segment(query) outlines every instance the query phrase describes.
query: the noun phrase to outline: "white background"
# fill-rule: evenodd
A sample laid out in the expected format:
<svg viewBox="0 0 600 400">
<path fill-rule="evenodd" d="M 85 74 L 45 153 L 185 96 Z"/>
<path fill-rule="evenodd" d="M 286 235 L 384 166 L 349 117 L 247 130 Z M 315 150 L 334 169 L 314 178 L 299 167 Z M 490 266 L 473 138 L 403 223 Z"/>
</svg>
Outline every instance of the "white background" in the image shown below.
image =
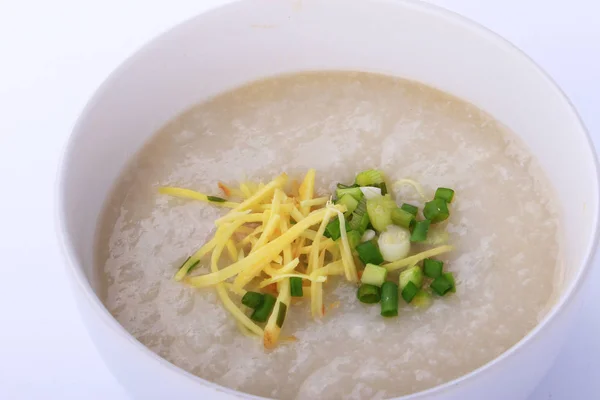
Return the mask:
<svg viewBox="0 0 600 400">
<path fill-rule="evenodd" d="M 182 0 L 178 1 L 120 0 L 87 1 L 83 0 L 19 1 L 0 0 L 0 209 L 3 215 L 0 224 L 0 399 L 128 399 L 126 394 L 100 360 L 80 321 L 67 282 L 53 231 L 54 186 L 58 159 L 73 123 L 86 101 L 108 73 L 145 42 L 177 23 L 223 1 L 219 0 Z M 506 37 L 529 54 L 552 75 L 578 108 L 598 147 L 600 140 L 600 6 L 596 0 L 431 0 L 477 21 Z M 530 400 L 597 399 L 600 392 L 600 305 L 600 272 L 596 267 L 588 280 L 584 310 L 568 344 L 551 371 Z"/>
</svg>

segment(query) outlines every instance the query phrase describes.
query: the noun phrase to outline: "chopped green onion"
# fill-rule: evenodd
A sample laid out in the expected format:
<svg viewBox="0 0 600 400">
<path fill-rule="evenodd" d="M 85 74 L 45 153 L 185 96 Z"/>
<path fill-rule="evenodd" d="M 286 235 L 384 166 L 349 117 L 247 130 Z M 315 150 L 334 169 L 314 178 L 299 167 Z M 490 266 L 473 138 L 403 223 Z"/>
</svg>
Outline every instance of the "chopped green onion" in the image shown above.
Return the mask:
<svg viewBox="0 0 600 400">
<path fill-rule="evenodd" d="M 379 302 L 380 298 L 380 289 L 379 287 L 367 284 L 362 284 L 359 288 L 357 292 L 357 298 L 362 302 L 368 304 L 373 304 Z"/>
<path fill-rule="evenodd" d="M 213 202 L 225 202 L 228 200 L 215 196 L 207 196 L 207 200 Z"/>
<path fill-rule="evenodd" d="M 360 201 L 363 197 L 364 196 L 362 192 L 359 187 L 351 187 L 353 188 L 340 189 L 336 189 L 336 195 L 338 199 L 341 199 L 344 195 L 348 194 L 354 198 L 358 201 Z"/>
<path fill-rule="evenodd" d="M 414 216 L 416 217 L 418 212 L 418 207 L 415 206 L 407 203 L 404 203 L 400 208 L 405 211 L 409 212 L 410 213 Z"/>
<path fill-rule="evenodd" d="M 341 235 L 340 224 L 338 217 L 330 222 L 329 223 L 326 227 L 325 231 L 323 235 L 328 238 L 330 238 L 335 241 L 340 238 Z M 349 227 L 349 224 L 345 224 L 346 228 L 347 231 Z"/>
<path fill-rule="evenodd" d="M 398 315 L 398 286 L 394 283 L 389 281 L 384 283 L 381 288 L 381 315 L 385 317 L 392 317 Z"/>
<path fill-rule="evenodd" d="M 302 278 L 298 277 L 291 277 L 290 280 L 290 293 L 292 297 L 303 297 L 303 293 Z"/>
<path fill-rule="evenodd" d="M 353 214 L 362 216 L 363 215 L 367 214 L 366 199 L 364 196 L 359 202 L 359 203 L 353 213 Z"/>
<path fill-rule="evenodd" d="M 375 187 L 379 187 L 381 190 L 381 194 L 385 196 L 387 194 L 388 194 L 387 186 L 385 182 L 383 182 L 379 184 Z"/>
<path fill-rule="evenodd" d="M 392 198 L 383 197 L 373 198 L 367 200 L 367 212 L 369 216 L 369 219 L 375 230 L 381 232 L 385 230 L 388 226 L 392 224 L 390 202 Z M 395 208 L 395 203 L 393 205 Z"/>
<path fill-rule="evenodd" d="M 341 183 L 338 183 L 337 186 L 338 189 L 346 189 L 358 187 L 360 186 L 356 184 L 349 185 L 346 185 Z"/>
<path fill-rule="evenodd" d="M 361 238 L 361 242 L 364 242 L 372 240 L 376 237 L 376 233 L 375 231 L 371 229 L 367 229 L 363 234 Z"/>
<path fill-rule="evenodd" d="M 367 264 L 365 268 L 361 277 L 361 283 L 368 284 L 376 286 L 381 287 L 385 281 L 387 276 L 387 269 L 373 264 Z"/>
<path fill-rule="evenodd" d="M 452 284 L 447 278 L 442 275 L 434 279 L 432 283 L 430 284 L 430 288 L 436 293 L 441 296 L 443 296 L 449 291 L 452 289 Z"/>
<path fill-rule="evenodd" d="M 392 223 L 407 229 L 412 229 L 416 221 L 415 216 L 411 213 L 401 208 L 395 208 L 391 213 Z"/>
<path fill-rule="evenodd" d="M 287 311 L 287 307 L 285 303 L 280 302 L 276 321 L 276 325 L 280 328 L 281 328 L 284 322 L 286 315 Z"/>
<path fill-rule="evenodd" d="M 324 231 L 323 236 L 328 237 L 326 238 L 331 238 L 335 241 L 336 240 L 341 236 L 341 232 L 340 228 L 339 219 L 336 218 L 329 222 Z"/>
<path fill-rule="evenodd" d="M 414 297 L 413 296 L 412 303 L 413 305 L 419 308 L 426 308 L 430 306 L 432 301 L 431 300 L 431 295 L 426 291 L 422 289 L 420 289 Z"/>
<path fill-rule="evenodd" d="M 445 220 L 449 217 L 449 212 L 446 201 L 442 199 L 437 198 L 425 203 L 423 211 L 423 215 L 433 223 L 437 223 L 441 222 Z"/>
<path fill-rule="evenodd" d="M 350 220 L 348 224 L 348 228 L 352 230 L 358 231 L 361 235 L 366 231 L 368 226 L 370 222 L 368 214 L 364 213 L 365 214 L 360 215 L 355 212 Z"/>
<path fill-rule="evenodd" d="M 456 291 L 456 285 L 454 276 L 452 272 L 447 272 L 442 274 L 442 276 L 448 280 L 452 286 L 451 287 L 450 292 L 455 293 Z"/>
<path fill-rule="evenodd" d="M 255 309 L 250 318 L 255 321 L 260 322 L 266 322 L 271 313 L 273 309 L 276 302 L 276 298 L 272 295 L 267 293 L 263 297 L 263 302 L 259 307 Z"/>
<path fill-rule="evenodd" d="M 443 262 L 438 260 L 428 258 L 423 260 L 423 271 L 426 276 L 432 278 L 436 278 L 442 275 L 443 269 Z"/>
<path fill-rule="evenodd" d="M 244 295 L 241 300 L 242 304 L 250 308 L 255 309 L 259 307 L 263 304 L 264 299 L 264 295 L 261 293 L 249 291 L 244 294 Z"/>
<path fill-rule="evenodd" d="M 365 187 L 360 187 L 361 191 L 364 195 L 367 200 L 382 197 L 382 193 L 380 187 L 367 186 Z"/>
<path fill-rule="evenodd" d="M 407 257 L 410 251 L 411 246 L 410 241 L 411 234 L 409 230 L 395 225 L 389 225 L 384 232 L 381 233 L 378 239 L 378 243 L 379 249 L 385 261 L 389 262 L 393 262 Z"/>
<path fill-rule="evenodd" d="M 377 170 L 367 170 L 362 172 L 361 172 L 356 176 L 355 183 L 361 186 L 371 186 L 380 184 L 385 182 L 384 176 L 382 172 Z"/>
<path fill-rule="evenodd" d="M 447 188 L 443 188 L 441 187 L 436 190 L 435 195 L 434 197 L 437 199 L 441 199 L 447 202 L 447 203 L 451 203 L 453 200 L 454 194 L 454 190 Z"/>
<path fill-rule="evenodd" d="M 359 203 L 359 201 L 355 199 L 352 195 L 348 194 L 344 194 L 341 198 L 338 199 L 337 204 L 340 204 L 346 206 L 347 211 L 346 212 L 347 215 L 351 214 L 357 207 Z"/>
<path fill-rule="evenodd" d="M 371 264 L 380 265 L 384 260 L 379 250 L 373 241 L 368 241 L 358 245 L 356 248 L 360 259 L 364 264 Z"/>
<path fill-rule="evenodd" d="M 426 219 L 427 220 L 418 221 L 416 222 L 412 232 L 411 239 L 409 239 L 413 242 L 422 242 L 426 240 L 429 227 L 431 222 L 430 221 Z"/>
<path fill-rule="evenodd" d="M 403 289 L 401 294 L 403 299 L 408 303 L 412 301 L 419 291 L 419 288 L 411 281 L 409 281 Z"/>
<path fill-rule="evenodd" d="M 401 291 L 405 288 L 409 282 L 412 282 L 417 288 L 421 288 L 423 283 L 423 273 L 420 267 L 415 265 L 415 266 L 409 268 L 401 272 L 399 276 L 399 284 Z"/>
<path fill-rule="evenodd" d="M 361 243 L 361 239 L 362 235 L 358 231 L 352 230 L 347 232 L 347 239 L 350 246 L 352 252 L 355 252 L 356 246 L 357 246 Z"/>
</svg>

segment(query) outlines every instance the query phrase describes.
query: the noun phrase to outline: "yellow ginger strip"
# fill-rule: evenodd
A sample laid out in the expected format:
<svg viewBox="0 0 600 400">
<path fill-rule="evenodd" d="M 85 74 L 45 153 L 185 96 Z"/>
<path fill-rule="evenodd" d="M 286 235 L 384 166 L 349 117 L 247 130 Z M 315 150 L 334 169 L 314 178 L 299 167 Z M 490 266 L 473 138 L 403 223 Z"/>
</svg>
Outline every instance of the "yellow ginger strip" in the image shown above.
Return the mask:
<svg viewBox="0 0 600 400">
<path fill-rule="evenodd" d="M 224 224 L 225 223 L 231 222 L 237 219 L 245 216 L 249 214 L 250 214 L 251 210 L 245 210 L 247 211 L 239 212 L 230 212 L 224 216 L 220 218 L 215 221 L 215 226 L 218 227 Z"/>
<path fill-rule="evenodd" d="M 325 275 L 314 276 L 310 275 L 295 273 L 297 274 L 286 274 L 276 275 L 271 278 L 266 279 L 259 284 L 259 288 L 263 288 L 273 283 L 276 283 L 285 279 L 292 278 L 294 277 L 299 278 L 313 282 L 322 283 L 326 281 L 327 279 Z"/>
<path fill-rule="evenodd" d="M 286 174 L 283 173 L 261 189 L 259 189 L 256 193 L 233 209 L 233 211 L 237 211 L 237 212 L 249 209 L 259 204 L 262 200 L 271 196 L 275 189 L 280 188 L 286 183 L 288 178 Z"/>
<path fill-rule="evenodd" d="M 279 275 L 275 275 L 273 278 L 266 279 L 260 283 L 259 283 L 258 287 L 263 288 L 270 285 L 270 284 L 274 283 L 290 278 L 300 278 L 308 281 L 320 283 L 327 281 L 327 277 L 323 274 L 316 275 L 310 274 L 311 275 L 301 274 L 283 274 Z"/>
<path fill-rule="evenodd" d="M 436 256 L 453 250 L 453 246 L 449 245 L 443 245 L 414 255 L 394 262 L 382 265 L 381 266 L 385 268 L 389 271 L 394 271 L 406 267 L 414 265 L 419 262 L 427 258 Z"/>
<path fill-rule="evenodd" d="M 289 308 L 291 296 L 290 291 L 290 284 L 289 279 L 286 279 L 281 282 L 281 286 L 279 288 L 279 294 L 275 305 L 265 327 L 263 338 L 263 344 L 265 348 L 270 349 L 274 348 L 276 346 L 287 312 Z"/>
<path fill-rule="evenodd" d="M 262 233 L 264 229 L 264 225 L 261 225 L 257 227 L 241 241 L 241 245 L 244 246 L 250 243 L 251 243 L 253 237 L 255 240 L 259 240 L 256 236 L 260 233 Z"/>
<path fill-rule="evenodd" d="M 357 272 L 353 257 L 351 251 L 347 236 L 345 225 L 345 220 L 344 216 L 341 211 L 336 209 L 335 211 L 338 215 L 339 223 L 340 221 L 341 245 L 342 243 L 341 250 L 342 261 L 345 268 L 345 275 L 347 280 L 353 282 L 357 282 L 358 280 Z M 327 208 L 330 209 L 331 205 L 327 204 Z"/>
<path fill-rule="evenodd" d="M 324 232 L 331 217 L 332 211 L 326 208 L 327 211 L 321 223 L 313 241 L 311 246 L 311 250 L 309 255 L 307 273 L 310 274 L 317 266 L 320 247 L 320 243 L 323 236 Z"/>
<path fill-rule="evenodd" d="M 311 251 L 309 255 L 307 272 L 310 274 L 315 270 L 319 268 L 319 252 L 320 242 L 323 236 L 323 234 L 331 217 L 332 211 L 328 207 L 326 213 L 320 225 L 311 247 Z M 321 317 L 323 316 L 322 289 L 322 283 L 318 282 L 312 282 L 311 287 L 311 313 L 314 318 Z"/>
<path fill-rule="evenodd" d="M 253 194 L 247 184 L 243 183 L 241 183 L 240 186 L 240 190 L 246 199 L 250 198 Z"/>
<path fill-rule="evenodd" d="M 280 215 L 274 215 L 269 221 L 266 226 L 265 229 L 258 240 L 254 245 L 249 255 L 250 256 L 264 246 L 272 235 L 274 231 L 279 225 Z M 261 262 L 256 264 L 245 270 L 240 272 L 233 282 L 236 287 L 242 288 L 261 272 L 265 264 Z M 274 256 L 281 256 L 278 254 Z"/>
<path fill-rule="evenodd" d="M 304 180 L 299 189 L 299 200 L 304 201 L 312 199 L 314 195 L 315 178 L 316 172 L 314 169 L 310 169 L 307 173 Z M 310 213 L 310 206 L 306 207 L 300 207 L 300 212 L 305 216 Z"/>
<path fill-rule="evenodd" d="M 271 276 L 274 276 L 278 274 L 278 270 L 280 267 L 280 265 L 275 263 L 271 263 L 270 265 L 268 264 L 264 265 L 263 268 L 263 272 L 264 272 Z"/>
<path fill-rule="evenodd" d="M 314 241 L 315 237 L 316 237 L 317 231 L 310 229 L 306 229 L 301 235 L 301 237 Z"/>
<path fill-rule="evenodd" d="M 296 222 L 300 222 L 303 218 L 304 220 L 304 216 L 295 206 L 291 208 L 290 215 Z"/>
<path fill-rule="evenodd" d="M 251 228 L 247 226 L 241 226 L 237 228 L 236 233 L 246 234 L 247 235 L 252 234 L 253 231 L 255 231 Z"/>
<path fill-rule="evenodd" d="M 291 244 L 290 242 L 283 250 L 283 262 L 285 265 L 289 265 L 292 261 L 293 257 L 292 256 L 292 249 Z M 289 228 L 289 217 L 288 215 L 287 219 L 283 218 L 281 219 L 280 224 L 280 230 L 281 234 L 284 234 Z"/>
<path fill-rule="evenodd" d="M 231 283 L 227 282 L 223 282 L 224 287 L 233 293 L 241 297 L 243 297 L 246 293 L 247 291 L 244 289 L 239 289 L 234 287 Z"/>
<path fill-rule="evenodd" d="M 231 202 L 227 201 L 223 202 L 216 202 L 208 200 L 208 196 L 200 192 L 188 189 L 176 187 L 161 187 L 158 189 L 159 193 L 172 196 L 186 199 L 202 201 L 216 206 L 235 209 L 235 208 L 240 206 L 240 203 Z"/>
<path fill-rule="evenodd" d="M 320 241 L 319 246 L 319 250 L 328 249 L 336 245 L 336 242 L 329 238 L 325 240 Z M 309 254 L 314 246 L 312 243 L 311 245 L 302 247 L 300 250 L 300 254 Z"/>
<path fill-rule="evenodd" d="M 316 198 L 309 200 L 304 200 L 300 202 L 300 206 L 303 207 L 301 208 L 306 207 L 322 206 L 324 205 L 329 201 L 329 197 L 319 197 L 321 198 Z"/>
<path fill-rule="evenodd" d="M 227 311 L 229 311 L 236 320 L 250 331 L 258 335 L 263 335 L 263 330 L 241 311 L 230 299 L 223 283 L 218 283 L 216 286 L 217 293 Z M 217 232 L 218 243 L 212 253 L 211 258 L 211 269 L 212 273 L 219 273 L 218 261 L 225 246 L 224 242 L 228 241 L 231 236 L 237 227 L 236 225 L 241 225 L 240 221 L 230 225 L 225 228 L 221 228 L 223 232 Z"/>
<path fill-rule="evenodd" d="M 227 247 L 228 254 L 232 262 L 236 262 L 238 258 L 238 254 L 236 246 L 232 238 L 231 238 L 227 241 L 226 245 L 226 249 Z"/>
<path fill-rule="evenodd" d="M 227 279 L 237 274 L 243 270 L 259 262 L 267 262 L 277 257 L 285 247 L 300 236 L 302 232 L 321 221 L 328 210 L 324 209 L 315 211 L 309 215 L 302 221 L 294 225 L 286 232 L 277 238 L 243 259 L 217 272 L 204 275 L 187 278 L 187 282 L 194 287 L 205 287 L 214 285 Z M 334 206 L 341 209 L 346 207 Z"/>
<path fill-rule="evenodd" d="M 344 266 L 342 260 L 337 260 L 339 261 L 332 262 L 323 267 L 316 270 L 311 273 L 311 277 L 315 277 L 327 275 L 327 276 L 336 275 L 344 275 Z"/>
</svg>

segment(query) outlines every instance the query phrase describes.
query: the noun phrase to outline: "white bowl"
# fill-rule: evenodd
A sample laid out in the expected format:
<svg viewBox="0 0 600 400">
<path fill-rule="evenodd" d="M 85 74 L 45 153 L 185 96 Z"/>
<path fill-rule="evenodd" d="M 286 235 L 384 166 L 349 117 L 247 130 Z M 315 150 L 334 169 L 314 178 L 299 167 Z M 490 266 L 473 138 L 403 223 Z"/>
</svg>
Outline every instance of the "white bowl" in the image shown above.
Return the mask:
<svg viewBox="0 0 600 400">
<path fill-rule="evenodd" d="M 93 264 L 93 250 L 97 219 L 107 195 L 126 162 L 159 127 L 186 108 L 225 90 L 262 77 L 303 70 L 357 70 L 377 72 L 417 80 L 461 97 L 493 115 L 520 136 L 545 170 L 554 188 L 563 213 L 563 253 L 566 265 L 560 298 L 543 321 L 516 345 L 491 362 L 458 379 L 429 390 L 405 397 L 409 399 L 523 399 L 534 387 L 552 363 L 569 330 L 578 304 L 578 291 L 586 275 L 597 240 L 598 218 L 598 167 L 590 141 L 573 107 L 553 82 L 523 53 L 496 35 L 475 24 L 446 11 L 423 4 L 406 1 L 326 0 L 260 0 L 236 2 L 194 18 L 152 41 L 114 72 L 93 97 L 76 125 L 64 157 L 58 188 L 60 235 L 78 304 L 91 336 L 108 366 L 129 391 L 139 398 L 228 398 L 241 394 L 196 377 L 166 362 L 138 342 L 112 317 L 96 295 L 97 281 Z"/>
</svg>

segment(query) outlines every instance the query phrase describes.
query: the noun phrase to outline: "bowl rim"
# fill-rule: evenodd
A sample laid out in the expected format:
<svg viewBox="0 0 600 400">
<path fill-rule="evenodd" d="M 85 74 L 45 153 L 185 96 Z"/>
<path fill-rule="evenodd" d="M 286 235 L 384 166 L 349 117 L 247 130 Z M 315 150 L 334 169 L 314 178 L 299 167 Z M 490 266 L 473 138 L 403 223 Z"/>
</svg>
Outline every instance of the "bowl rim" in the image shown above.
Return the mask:
<svg viewBox="0 0 600 400">
<path fill-rule="evenodd" d="M 195 384 L 233 396 L 252 399 L 265 399 L 264 397 L 256 396 L 220 385 L 192 374 L 161 357 L 140 342 L 121 325 L 110 313 L 96 294 L 82 269 L 77 261 L 73 243 L 67 231 L 66 222 L 67 211 L 64 207 L 66 194 L 65 187 L 68 176 L 67 164 L 77 137 L 83 134 L 81 128 L 90 113 L 107 90 L 110 83 L 135 63 L 140 54 L 152 47 L 157 40 L 170 35 L 188 25 L 197 23 L 224 9 L 250 0 L 224 0 L 224 3 L 183 20 L 166 30 L 159 33 L 146 42 L 122 62 L 108 75 L 88 100 L 73 126 L 60 155 L 57 177 L 55 184 L 55 228 L 68 276 L 73 284 L 73 290 L 78 289 L 99 318 L 120 340 L 128 342 L 142 356 L 158 362 L 161 368 L 165 368 L 176 374 L 191 380 Z M 477 368 L 454 379 L 422 391 L 396 397 L 399 400 L 415 400 L 442 393 L 451 388 L 471 381 L 498 364 L 511 357 L 535 338 L 565 312 L 566 306 L 573 301 L 576 294 L 580 290 L 590 270 L 599 241 L 600 205 L 593 209 L 593 227 L 592 238 L 585 252 L 585 256 L 581 266 L 558 300 L 550 309 L 541 321 L 516 343 L 496 357 Z M 584 135 L 592 157 L 596 182 L 600 182 L 600 165 L 590 134 L 573 104 L 554 79 L 527 54 L 511 42 L 479 23 L 450 10 L 436 5 L 415 0 L 367 0 L 375 6 L 384 3 L 393 4 L 401 8 L 411 9 L 451 21 L 462 28 L 482 37 L 527 61 L 564 102 L 566 107 L 578 123 L 578 128 Z M 599 197 L 597 183 L 595 199 Z"/>
</svg>

